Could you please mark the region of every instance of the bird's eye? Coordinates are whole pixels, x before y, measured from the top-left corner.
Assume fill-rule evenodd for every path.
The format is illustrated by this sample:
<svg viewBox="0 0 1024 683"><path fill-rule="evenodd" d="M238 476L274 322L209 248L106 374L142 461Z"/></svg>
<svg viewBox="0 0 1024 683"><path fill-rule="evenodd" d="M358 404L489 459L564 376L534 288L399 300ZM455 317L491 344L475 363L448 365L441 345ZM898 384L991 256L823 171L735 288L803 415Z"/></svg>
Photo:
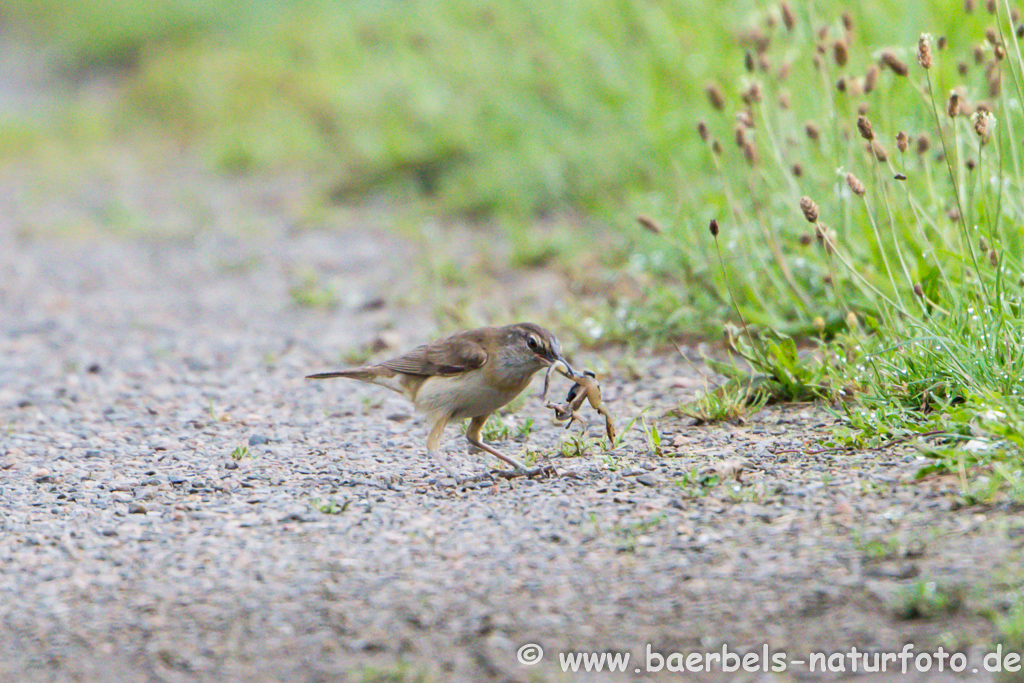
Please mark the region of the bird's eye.
<svg viewBox="0 0 1024 683"><path fill-rule="evenodd" d="M530 335L527 339L527 344L530 349L536 351L539 345L537 339Z"/></svg>

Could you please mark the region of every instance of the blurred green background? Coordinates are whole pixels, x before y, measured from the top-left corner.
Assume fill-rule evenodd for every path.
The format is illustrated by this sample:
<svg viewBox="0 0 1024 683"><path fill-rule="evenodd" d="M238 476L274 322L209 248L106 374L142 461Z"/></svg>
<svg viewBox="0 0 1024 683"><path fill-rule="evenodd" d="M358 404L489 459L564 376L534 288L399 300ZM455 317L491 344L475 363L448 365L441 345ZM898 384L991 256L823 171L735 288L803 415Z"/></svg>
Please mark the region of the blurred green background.
<svg viewBox="0 0 1024 683"><path fill-rule="evenodd" d="M240 0L9 0L2 9L6 39L31 46L72 83L107 77L115 85L112 99L71 103L48 120L31 111L5 115L0 132L0 155L28 154L58 131L76 145L159 135L178 140L212 168L231 174L298 165L334 175L333 195L341 201L382 191L404 200L430 199L436 210L474 217L523 216L568 209L595 214L658 200L643 196L651 191L695 211L706 193L708 158L693 134L695 121L708 109L703 93L707 80L722 80L729 101L738 102L736 81L746 47L740 38L776 8L756 2L670 2L611 0L484 2L469 0L348 2ZM911 44L922 29L939 25L950 34L970 28L942 17L955 3L908 3L866 2L846 7L838 3L796 3L802 22L831 23L848 10L858 26L858 42Z"/></svg>

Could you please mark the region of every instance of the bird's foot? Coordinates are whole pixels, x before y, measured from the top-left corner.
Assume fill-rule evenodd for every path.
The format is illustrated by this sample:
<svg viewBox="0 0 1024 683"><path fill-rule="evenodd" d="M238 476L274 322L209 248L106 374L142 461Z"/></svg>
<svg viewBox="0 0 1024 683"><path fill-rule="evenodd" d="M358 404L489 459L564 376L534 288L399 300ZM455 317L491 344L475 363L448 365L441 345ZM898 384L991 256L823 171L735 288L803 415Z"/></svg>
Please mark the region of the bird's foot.
<svg viewBox="0 0 1024 683"><path fill-rule="evenodd" d="M513 470L491 470L490 475L509 480L521 477L532 478L536 477L543 478L557 476L557 471L553 465L545 465L540 467L530 468L521 467Z"/></svg>

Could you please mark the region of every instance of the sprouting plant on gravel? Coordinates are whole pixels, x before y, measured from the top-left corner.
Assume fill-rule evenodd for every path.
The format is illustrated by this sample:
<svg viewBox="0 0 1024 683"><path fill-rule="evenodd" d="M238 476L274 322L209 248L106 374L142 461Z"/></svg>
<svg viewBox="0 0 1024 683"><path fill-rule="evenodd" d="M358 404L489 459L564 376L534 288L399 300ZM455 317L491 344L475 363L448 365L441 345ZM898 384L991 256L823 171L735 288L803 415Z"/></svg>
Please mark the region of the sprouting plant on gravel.
<svg viewBox="0 0 1024 683"><path fill-rule="evenodd" d="M290 287L289 292L294 303L298 306L307 308L335 309L338 304L338 295L331 286L322 283L316 273L308 271L302 274L299 281Z"/></svg>
<svg viewBox="0 0 1024 683"><path fill-rule="evenodd" d="M311 507L324 514L336 515L344 513L351 504L351 499L346 499L340 503L333 499L316 497L310 499L310 503Z"/></svg>
<svg viewBox="0 0 1024 683"><path fill-rule="evenodd" d="M663 455L662 448L662 442L661 435L655 422L648 425L645 417L641 413L640 417L641 425L645 435L648 448L654 455L659 456Z"/></svg>
<svg viewBox="0 0 1024 683"><path fill-rule="evenodd" d="M957 612L961 609L964 601L964 592L962 587L956 586L944 586L933 580L919 579L909 586L905 586L896 594L892 607L893 614L898 618L907 620L916 619L932 619Z"/></svg>
<svg viewBox="0 0 1024 683"><path fill-rule="evenodd" d="M587 455L594 450L600 450L603 444L601 439L587 437L574 433L570 433L567 439L560 443L559 448L562 457L582 457Z"/></svg>
<svg viewBox="0 0 1024 683"><path fill-rule="evenodd" d="M701 474L695 466L688 472L684 472L674 480L675 485L689 498L700 498L706 496L710 490L721 484L721 479L719 475L715 473Z"/></svg>
<svg viewBox="0 0 1024 683"><path fill-rule="evenodd" d="M522 457L523 462L527 467L532 467L536 464L538 460L538 456L537 452L531 449L527 448Z"/></svg>
<svg viewBox="0 0 1024 683"><path fill-rule="evenodd" d="M487 441L502 441L509 440L513 434L510 426L508 420L513 418L495 414L489 417L483 426L482 431L483 438Z"/></svg>
<svg viewBox="0 0 1024 683"><path fill-rule="evenodd" d="M425 672L418 670L413 670L406 664L399 662L390 667L384 668L365 666L355 672L359 677L360 683L430 683L430 678Z"/></svg>
<svg viewBox="0 0 1024 683"><path fill-rule="evenodd" d="M238 461L244 459L242 458L251 457L251 455L247 446L239 446L234 448L230 455L234 460Z"/></svg>
<svg viewBox="0 0 1024 683"><path fill-rule="evenodd" d="M606 453L601 457L606 469L612 472L615 472L621 469L621 459L617 456L611 453Z"/></svg>
<svg viewBox="0 0 1024 683"><path fill-rule="evenodd" d="M1006 613L997 615L994 620L994 624L998 637L998 641L1002 643L1004 647L1018 652L1024 649L1024 596L1019 592L1013 596L1010 608Z"/></svg>
<svg viewBox="0 0 1024 683"><path fill-rule="evenodd" d="M865 539L855 539L854 542L855 547L860 554L863 561L878 561L895 559L899 555L900 545L899 540L894 537L885 538L883 537L876 537Z"/></svg>
<svg viewBox="0 0 1024 683"><path fill-rule="evenodd" d="M621 447L627 434L631 431L638 421L642 420L645 413L649 410L649 406L642 409L627 422L625 424L617 433L613 443L609 444L609 450L615 450Z"/></svg>
<svg viewBox="0 0 1024 683"><path fill-rule="evenodd" d="M518 427L515 439L518 441L527 441L532 431L534 423L534 418L526 418Z"/></svg>
<svg viewBox="0 0 1024 683"><path fill-rule="evenodd" d="M694 419L697 425L701 425L725 421L735 421L751 413L759 411L768 401L768 393L753 391L754 378L748 377L738 380L730 380L718 388L706 387L694 401L680 405L672 412Z"/></svg>

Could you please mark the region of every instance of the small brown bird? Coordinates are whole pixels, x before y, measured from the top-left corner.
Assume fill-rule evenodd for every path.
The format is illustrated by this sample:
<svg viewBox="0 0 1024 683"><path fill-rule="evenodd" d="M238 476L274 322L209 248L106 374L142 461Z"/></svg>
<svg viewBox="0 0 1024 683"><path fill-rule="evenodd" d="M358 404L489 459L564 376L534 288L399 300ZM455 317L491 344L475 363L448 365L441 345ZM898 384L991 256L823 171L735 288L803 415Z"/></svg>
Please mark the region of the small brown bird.
<svg viewBox="0 0 1024 683"><path fill-rule="evenodd" d="M525 466L482 442L481 429L491 414L511 401L526 388L537 371L558 362L556 369L572 379L574 371L562 357L559 341L552 333L533 323L518 323L501 327L487 327L463 332L420 346L401 356L375 365L311 375L307 379L349 378L386 387L411 398L417 410L425 413L433 425L427 440L428 451L458 483L463 481L452 469L439 448L442 432L449 421L471 418L466 434L470 453L485 451L516 468L516 475L534 475L544 469L528 470Z"/></svg>

